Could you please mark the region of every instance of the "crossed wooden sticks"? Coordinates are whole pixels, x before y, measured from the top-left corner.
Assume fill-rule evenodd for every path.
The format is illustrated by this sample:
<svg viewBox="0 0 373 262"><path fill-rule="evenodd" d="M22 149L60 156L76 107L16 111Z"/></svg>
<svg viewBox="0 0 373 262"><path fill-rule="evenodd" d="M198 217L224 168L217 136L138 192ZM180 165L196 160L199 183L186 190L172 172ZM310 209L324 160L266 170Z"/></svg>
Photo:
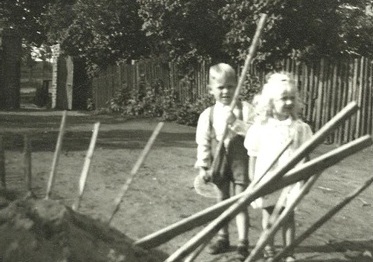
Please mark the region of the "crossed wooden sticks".
<svg viewBox="0 0 373 262"><path fill-rule="evenodd" d="M177 236L198 226L200 226L212 220L214 220L171 255L166 262L179 261L184 258L204 243L210 240L222 226L236 215L242 207L249 204L257 198L302 180L306 180L310 178L315 174L337 163L344 158L357 152L371 145L372 141L371 136L364 136L301 165L294 168L295 165L319 145L322 143L327 136L353 114L357 112L358 108L356 102L351 102L319 130L313 136L309 141L302 145L286 165L277 169L271 177L265 178L254 187L250 187L242 193L217 204L163 229L141 239L135 242L135 245L147 248L152 248L164 243Z"/></svg>

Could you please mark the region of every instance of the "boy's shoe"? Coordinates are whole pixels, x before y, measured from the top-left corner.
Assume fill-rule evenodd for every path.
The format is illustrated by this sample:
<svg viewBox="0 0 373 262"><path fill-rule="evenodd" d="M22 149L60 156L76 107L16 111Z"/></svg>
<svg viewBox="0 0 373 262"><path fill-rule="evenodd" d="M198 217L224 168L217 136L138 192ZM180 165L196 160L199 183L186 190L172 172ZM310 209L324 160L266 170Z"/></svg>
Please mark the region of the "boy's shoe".
<svg viewBox="0 0 373 262"><path fill-rule="evenodd" d="M296 262L296 258L293 256L289 256L285 258L284 261L287 262Z"/></svg>
<svg viewBox="0 0 373 262"><path fill-rule="evenodd" d="M230 245L230 243L228 239L224 238L219 238L209 246L208 251L211 254L217 254L224 253L228 251L229 251Z"/></svg>
<svg viewBox="0 0 373 262"><path fill-rule="evenodd" d="M237 256L240 261L246 261L244 260L248 257L249 253L248 249L249 245L249 244L248 240L242 240L244 241L240 241L240 242L237 246L236 253L237 251Z"/></svg>

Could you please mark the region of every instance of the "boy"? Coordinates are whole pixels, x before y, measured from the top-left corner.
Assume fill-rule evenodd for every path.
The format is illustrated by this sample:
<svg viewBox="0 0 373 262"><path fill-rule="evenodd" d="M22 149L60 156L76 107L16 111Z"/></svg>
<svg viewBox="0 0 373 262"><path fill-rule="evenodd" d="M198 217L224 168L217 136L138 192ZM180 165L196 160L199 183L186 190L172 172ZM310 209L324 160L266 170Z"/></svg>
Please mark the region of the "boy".
<svg viewBox="0 0 373 262"><path fill-rule="evenodd" d="M230 184L233 183L234 193L238 194L244 191L248 185L249 181L248 176L248 157L247 152L243 145L244 137L251 121L253 120L254 112L253 108L248 102L238 102L232 114L230 107L237 85L237 82L235 70L229 65L224 63L220 63L211 67L209 71L209 81L208 85L209 93L213 95L216 101L215 105L204 110L201 114L198 121L196 133L197 151L197 160L194 166L199 169L199 175L207 182L211 180L211 166L217 145L222 138L225 126L228 124L229 129L224 141L224 156L226 160L218 171L221 178L218 183L214 181L218 188L219 194L217 198L218 203L230 197ZM243 209L236 217L238 236L237 254L242 262L248 255L248 236L249 218L247 209ZM210 245L209 250L210 254L216 254L228 251L230 246L228 230L228 224L219 231L215 242Z"/></svg>

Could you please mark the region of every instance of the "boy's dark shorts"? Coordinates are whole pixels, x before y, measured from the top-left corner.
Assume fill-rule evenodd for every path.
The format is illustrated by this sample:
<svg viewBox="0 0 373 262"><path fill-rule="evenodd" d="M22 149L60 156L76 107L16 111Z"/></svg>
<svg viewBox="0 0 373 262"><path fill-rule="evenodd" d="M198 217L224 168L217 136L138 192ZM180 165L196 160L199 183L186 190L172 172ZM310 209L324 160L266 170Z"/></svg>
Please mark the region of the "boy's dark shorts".
<svg viewBox="0 0 373 262"><path fill-rule="evenodd" d="M247 186L249 184L248 169L248 159L247 151L243 144L244 140L244 137L237 135L231 139L230 143L226 149L226 154L227 160L220 172L227 178L227 182L231 181L235 184L239 184Z"/></svg>

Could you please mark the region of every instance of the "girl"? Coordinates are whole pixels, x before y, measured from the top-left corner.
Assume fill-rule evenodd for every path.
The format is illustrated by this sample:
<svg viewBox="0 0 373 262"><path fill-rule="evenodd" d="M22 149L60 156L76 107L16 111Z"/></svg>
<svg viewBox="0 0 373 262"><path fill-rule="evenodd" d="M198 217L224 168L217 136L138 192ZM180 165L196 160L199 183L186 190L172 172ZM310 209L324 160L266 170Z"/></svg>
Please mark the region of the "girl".
<svg viewBox="0 0 373 262"><path fill-rule="evenodd" d="M257 119L247 132L244 144L250 157L249 172L250 180L253 181L262 175L281 149L289 139L293 139L293 143L282 155L266 176L270 176L273 171L279 166L285 165L297 148L312 136L311 128L299 118L301 107L298 91L294 82L287 73L275 73L269 77L267 84L265 84L260 95L256 97L256 102ZM262 209L262 227L266 229L275 205L281 193L278 191L260 198L252 203L253 207ZM284 245L288 245L293 242L295 235L295 228L294 211L283 225L283 235ZM295 195L301 184L297 184L284 189L285 198L281 205L286 207L286 200ZM268 258L273 257L275 252L274 247L274 240L271 239L265 249L264 256ZM287 262L295 261L294 255L291 255L284 260Z"/></svg>

